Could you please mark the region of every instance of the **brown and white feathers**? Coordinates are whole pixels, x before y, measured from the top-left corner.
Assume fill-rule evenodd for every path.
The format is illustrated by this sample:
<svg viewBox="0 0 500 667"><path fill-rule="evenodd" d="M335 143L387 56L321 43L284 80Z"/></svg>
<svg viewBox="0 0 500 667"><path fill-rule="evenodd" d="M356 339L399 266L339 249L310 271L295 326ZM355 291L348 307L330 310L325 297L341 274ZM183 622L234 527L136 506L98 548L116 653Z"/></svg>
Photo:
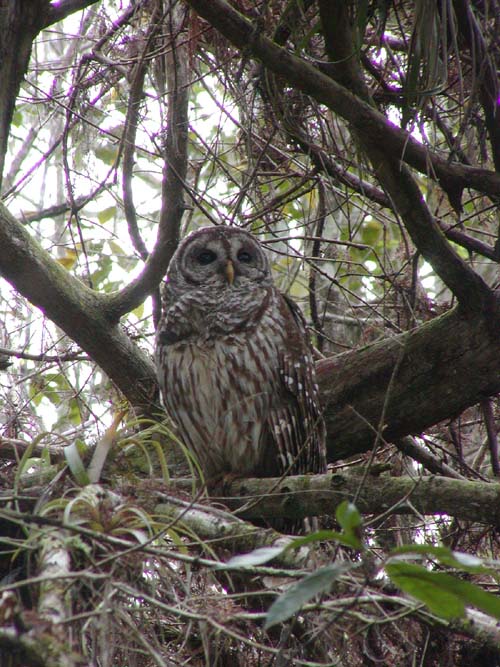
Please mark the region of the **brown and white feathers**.
<svg viewBox="0 0 500 667"><path fill-rule="evenodd" d="M250 234L240 229L220 226L202 228L192 233L181 242L169 265L163 296L163 312L157 333L156 361L159 381L165 408L178 427L181 439L197 459L207 480L227 474L262 477L325 471L325 437L311 348L302 316L298 308L274 286L267 257L258 241Z"/></svg>

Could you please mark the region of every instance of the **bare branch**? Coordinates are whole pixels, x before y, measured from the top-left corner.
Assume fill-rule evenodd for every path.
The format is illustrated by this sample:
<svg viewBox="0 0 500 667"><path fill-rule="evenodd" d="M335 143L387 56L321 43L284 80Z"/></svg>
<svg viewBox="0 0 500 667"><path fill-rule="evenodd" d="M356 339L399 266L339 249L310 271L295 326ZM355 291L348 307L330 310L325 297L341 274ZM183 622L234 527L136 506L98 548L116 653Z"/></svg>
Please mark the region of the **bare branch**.
<svg viewBox="0 0 500 667"><path fill-rule="evenodd" d="M487 309L494 298L489 288L479 275L467 264L460 257L448 243L429 210L415 181L406 165L400 163L399 156L392 154L381 147L377 139L373 140L372 135L358 126L356 130L356 136L364 148L373 166L379 180L401 216L416 247L458 299L464 310L474 312ZM355 49L350 27L347 5L332 5L324 0L320 0L320 11L327 51L335 65L332 73L340 83L350 88L363 98L368 98L368 92L364 83L361 70L353 54Z"/></svg>
<svg viewBox="0 0 500 667"><path fill-rule="evenodd" d="M40 27L43 29L65 18L75 12L80 11L98 2L98 0L61 0L52 4L45 11L44 24Z"/></svg>
<svg viewBox="0 0 500 667"><path fill-rule="evenodd" d="M310 95L348 121L359 131L371 136L374 143L382 150L398 157L422 173L438 181L447 193L454 207L459 209L461 193L467 186L492 196L500 196L500 175L495 172L448 162L417 141L407 132L390 123L381 113L324 74L308 62L293 55L270 40L240 13L223 0L186 0L196 11L236 46L262 61L268 69L279 75L305 93Z"/></svg>
<svg viewBox="0 0 500 667"><path fill-rule="evenodd" d="M170 62L167 69L169 90L168 99L168 120L165 143L165 162L162 186L162 208L156 243L140 276L123 290L108 300L107 309L110 317L116 319L140 304L144 299L146 294L151 292L156 288L163 277L171 257L176 249L179 240L181 220L185 209L183 199L187 169L188 113L189 81L187 65L189 60L187 43L183 36L186 9L178 3L173 2L167 17L169 37L169 54Z"/></svg>
<svg viewBox="0 0 500 667"><path fill-rule="evenodd" d="M433 474L438 474L446 477L450 477L456 479L466 479L464 476L439 459L426 449L418 444L414 438L408 436L399 440L394 443L398 450L407 456L411 457L415 461L423 466L423 468Z"/></svg>
<svg viewBox="0 0 500 667"><path fill-rule="evenodd" d="M141 258L146 261L149 253L139 231L136 212L133 197L132 184L136 137L140 114L140 107L147 67L147 54L151 47L151 41L159 26L159 15L158 10L153 18L146 41L146 46L133 70L126 115L125 126L122 139L123 157L122 185L124 209L130 237L133 245Z"/></svg>
<svg viewBox="0 0 500 667"><path fill-rule="evenodd" d="M488 445L490 453L491 464L493 473L496 477L500 477L499 445L497 432L495 424L495 417L493 407L491 400L486 400L481 403L482 412L483 411L486 428Z"/></svg>

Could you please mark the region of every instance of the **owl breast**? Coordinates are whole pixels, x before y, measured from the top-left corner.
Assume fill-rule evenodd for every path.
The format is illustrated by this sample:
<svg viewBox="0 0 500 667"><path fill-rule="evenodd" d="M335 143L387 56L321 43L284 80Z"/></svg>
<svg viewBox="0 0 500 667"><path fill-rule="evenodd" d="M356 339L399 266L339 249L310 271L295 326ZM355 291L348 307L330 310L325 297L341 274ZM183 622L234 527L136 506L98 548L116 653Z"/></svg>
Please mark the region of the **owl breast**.
<svg viewBox="0 0 500 667"><path fill-rule="evenodd" d="M224 308L224 318L218 317L216 310L207 311L205 306L204 326L181 339L158 347L158 364L164 370L160 381L167 410L178 426L183 440L195 455L207 479L221 474L233 472L243 476L275 474L277 468L270 451L266 451L266 423L269 413L280 399L279 353L284 342L282 322L274 316L276 293L271 289L265 291L265 298L254 300L252 312L241 303ZM190 322L197 321L190 304Z"/></svg>

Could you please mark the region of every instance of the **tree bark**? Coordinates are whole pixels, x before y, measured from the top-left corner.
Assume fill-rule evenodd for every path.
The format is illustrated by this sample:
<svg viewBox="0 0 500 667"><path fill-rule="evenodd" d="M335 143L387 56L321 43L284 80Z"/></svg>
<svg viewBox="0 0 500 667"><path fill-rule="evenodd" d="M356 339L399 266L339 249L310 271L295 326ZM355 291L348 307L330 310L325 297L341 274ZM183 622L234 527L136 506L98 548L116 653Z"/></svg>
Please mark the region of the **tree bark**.
<svg viewBox="0 0 500 667"><path fill-rule="evenodd" d="M328 457L331 461L369 450L374 444L391 378L390 394L386 403L381 435L385 441L391 442L407 434L418 434L442 420L454 417L468 407L500 391L500 319L498 315L489 319L464 317L458 308L407 333L382 340L364 348L318 362L318 377L325 413L328 435Z"/></svg>
<svg viewBox="0 0 500 667"><path fill-rule="evenodd" d="M41 28L43 14L50 6L48 0L0 0L0 79L2 83L2 94L0 98L0 182L3 171L9 133L15 105L20 86L28 67L33 41Z"/></svg>
<svg viewBox="0 0 500 667"><path fill-rule="evenodd" d="M354 501L360 513L374 515L389 512L396 514L447 515L461 520L484 523L493 526L500 526L500 483L466 481L433 476L417 478L370 475L365 479L358 473L337 473L332 475L307 475L291 477L284 479L249 479L233 481L228 490L228 497L218 499L243 519L301 517L326 515L334 517L336 508L343 500Z"/></svg>

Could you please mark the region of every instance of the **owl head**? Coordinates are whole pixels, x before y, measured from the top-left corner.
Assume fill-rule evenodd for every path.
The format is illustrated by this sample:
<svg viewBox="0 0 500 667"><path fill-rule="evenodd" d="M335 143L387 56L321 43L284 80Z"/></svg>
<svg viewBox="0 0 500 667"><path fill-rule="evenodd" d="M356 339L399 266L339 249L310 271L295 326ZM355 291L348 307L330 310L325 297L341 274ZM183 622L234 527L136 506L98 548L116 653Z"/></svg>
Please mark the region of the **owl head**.
<svg viewBox="0 0 500 667"><path fill-rule="evenodd" d="M273 283L267 257L260 244L251 234L238 228L222 226L211 226L201 228L189 234L180 244L172 258L167 272L169 287L174 285L190 287L209 286L214 288L241 287L251 284L268 285Z"/></svg>

